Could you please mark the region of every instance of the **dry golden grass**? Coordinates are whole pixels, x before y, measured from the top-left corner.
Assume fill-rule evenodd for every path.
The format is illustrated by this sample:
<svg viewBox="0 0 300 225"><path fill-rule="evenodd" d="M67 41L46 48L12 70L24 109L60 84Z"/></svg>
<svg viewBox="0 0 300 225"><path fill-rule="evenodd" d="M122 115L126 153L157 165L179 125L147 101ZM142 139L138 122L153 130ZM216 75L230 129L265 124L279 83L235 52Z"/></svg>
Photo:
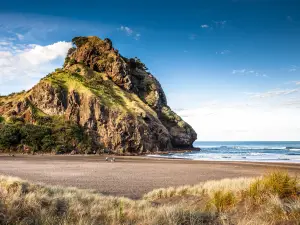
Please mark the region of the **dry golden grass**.
<svg viewBox="0 0 300 225"><path fill-rule="evenodd" d="M159 189L146 194L142 200L132 200L127 198L106 196L90 191L73 188L51 187L39 184L32 184L16 178L6 177L0 177L0 224L116 224L159 224L163 225L168 224L172 225L179 224L299 224L300 218L300 193L299 180L283 172L274 172L256 179L228 179L217 181L211 181L192 186L186 186L175 188Z"/></svg>

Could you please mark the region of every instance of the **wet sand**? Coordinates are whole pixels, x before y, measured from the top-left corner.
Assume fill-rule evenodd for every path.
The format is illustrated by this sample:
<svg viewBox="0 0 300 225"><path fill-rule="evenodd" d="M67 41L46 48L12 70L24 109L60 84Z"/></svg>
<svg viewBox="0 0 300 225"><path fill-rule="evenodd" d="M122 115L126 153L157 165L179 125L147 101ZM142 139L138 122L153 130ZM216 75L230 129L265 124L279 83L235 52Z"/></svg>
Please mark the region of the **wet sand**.
<svg viewBox="0 0 300 225"><path fill-rule="evenodd" d="M0 155L0 175L16 176L29 181L40 182L51 185L58 185L68 187L76 187L86 189L94 189L104 194L120 196L124 196L132 198L140 198L144 194L154 189L164 187L196 184L207 180L240 177L248 177L259 176L271 170L281 169L286 170L293 174L300 175L300 164L276 163L259 163L237 162L223 162L201 161L183 160L161 159L155 159L143 157L116 157L116 163L106 162L104 156L55 156L45 155L29 156L19 155L12 157L4 155Z"/></svg>

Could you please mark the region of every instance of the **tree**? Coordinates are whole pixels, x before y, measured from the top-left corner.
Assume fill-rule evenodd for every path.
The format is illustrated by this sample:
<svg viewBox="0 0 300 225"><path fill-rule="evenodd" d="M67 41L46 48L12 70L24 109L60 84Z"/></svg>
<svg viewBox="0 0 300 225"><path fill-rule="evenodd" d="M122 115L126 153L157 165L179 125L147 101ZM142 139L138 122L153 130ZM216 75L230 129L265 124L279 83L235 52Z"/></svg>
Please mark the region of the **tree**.
<svg viewBox="0 0 300 225"><path fill-rule="evenodd" d="M19 144L21 139L20 130L17 126L13 125L4 125L0 126L0 147L5 148L10 148L11 146L15 146Z"/></svg>
<svg viewBox="0 0 300 225"><path fill-rule="evenodd" d="M34 151L38 151L42 149L43 143L44 145L43 140L46 136L51 135L51 129L46 127L38 126L30 124L25 124L27 125L22 126L21 131L20 129L22 139L22 143L27 145L33 148Z"/></svg>

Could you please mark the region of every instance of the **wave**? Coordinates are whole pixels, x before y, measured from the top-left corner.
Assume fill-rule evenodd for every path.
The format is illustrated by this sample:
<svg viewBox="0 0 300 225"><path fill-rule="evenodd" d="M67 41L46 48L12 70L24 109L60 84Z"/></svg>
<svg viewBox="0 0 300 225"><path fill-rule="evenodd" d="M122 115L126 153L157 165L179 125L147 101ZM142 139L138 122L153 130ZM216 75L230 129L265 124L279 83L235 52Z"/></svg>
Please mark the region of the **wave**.
<svg viewBox="0 0 300 225"><path fill-rule="evenodd" d="M300 148L291 148L293 149L289 149L289 151L300 151Z"/></svg>
<svg viewBox="0 0 300 225"><path fill-rule="evenodd" d="M293 150L291 149L287 149L287 147L283 147L259 146L218 146L196 146L199 147L203 150L225 150L229 149L242 150ZM300 151L300 149L294 148L299 151Z"/></svg>

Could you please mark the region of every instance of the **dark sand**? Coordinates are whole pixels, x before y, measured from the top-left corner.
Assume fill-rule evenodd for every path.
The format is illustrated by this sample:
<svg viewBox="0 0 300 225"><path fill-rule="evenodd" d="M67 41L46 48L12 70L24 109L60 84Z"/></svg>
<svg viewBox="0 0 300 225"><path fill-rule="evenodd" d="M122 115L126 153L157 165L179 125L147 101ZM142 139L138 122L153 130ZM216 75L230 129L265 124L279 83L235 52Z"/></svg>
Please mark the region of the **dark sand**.
<svg viewBox="0 0 300 225"><path fill-rule="evenodd" d="M71 186L87 189L95 189L101 193L119 196L124 196L134 198L139 198L144 194L154 189L158 188L191 184L196 184L203 181L226 178L259 176L270 170L281 169L287 170L294 174L300 174L300 164L268 163L221 162L157 159L152 159L141 157L117 157L115 163L106 162L104 156L51 156L47 155L29 156L18 155L15 157L0 155L0 175L16 176L34 182L41 182L52 185Z"/></svg>

